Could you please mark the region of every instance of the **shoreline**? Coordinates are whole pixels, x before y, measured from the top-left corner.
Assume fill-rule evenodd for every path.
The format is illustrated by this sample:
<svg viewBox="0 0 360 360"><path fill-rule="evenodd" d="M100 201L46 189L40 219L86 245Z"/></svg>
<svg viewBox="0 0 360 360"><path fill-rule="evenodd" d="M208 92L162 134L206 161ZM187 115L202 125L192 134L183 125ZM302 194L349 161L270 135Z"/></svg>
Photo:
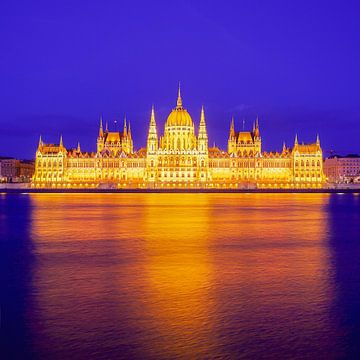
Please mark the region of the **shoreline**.
<svg viewBox="0 0 360 360"><path fill-rule="evenodd" d="M57 189L17 188L0 188L0 194L13 194L36 193L296 193L336 193L345 194L352 193L356 194L360 193L360 188L334 188L312 189L205 189L207 188L201 189L90 189Z"/></svg>

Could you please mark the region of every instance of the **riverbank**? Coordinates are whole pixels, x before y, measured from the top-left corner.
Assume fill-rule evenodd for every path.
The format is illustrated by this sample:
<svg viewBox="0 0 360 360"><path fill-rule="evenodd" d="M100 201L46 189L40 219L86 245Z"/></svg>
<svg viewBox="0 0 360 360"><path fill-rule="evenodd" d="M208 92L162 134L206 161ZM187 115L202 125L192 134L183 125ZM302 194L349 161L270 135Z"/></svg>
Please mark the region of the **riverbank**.
<svg viewBox="0 0 360 360"><path fill-rule="evenodd" d="M32 188L28 186L18 186L25 184L16 184L17 186L8 186L6 187L0 186L0 193L7 194L36 193L360 193L360 186L339 188L296 189L253 189L255 188L248 189L244 188L232 189L209 188L199 189L143 189L130 189L84 188L71 188L67 189L55 188L45 188L41 189L37 188Z"/></svg>

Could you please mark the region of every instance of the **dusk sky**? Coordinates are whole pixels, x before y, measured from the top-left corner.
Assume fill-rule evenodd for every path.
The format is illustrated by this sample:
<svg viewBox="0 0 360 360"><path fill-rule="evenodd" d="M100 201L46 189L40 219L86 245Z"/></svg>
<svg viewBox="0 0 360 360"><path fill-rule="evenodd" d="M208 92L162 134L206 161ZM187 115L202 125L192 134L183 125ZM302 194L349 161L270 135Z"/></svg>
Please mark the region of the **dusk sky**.
<svg viewBox="0 0 360 360"><path fill-rule="evenodd" d="M0 155L33 159L40 134L45 142L58 142L59 134L63 134L65 147L75 147L79 140L83 150L95 151L100 114L114 128L114 119L122 125L124 115L131 121L135 149L145 146L151 107L154 103L159 134L163 132L163 124L176 102L178 81L181 82L183 101L198 128L201 105L204 104L210 142L226 148L230 120L233 115L239 131L244 119L246 128L251 129L255 116L259 116L264 150L281 150L283 141L292 146L296 132L301 142L313 142L319 132L325 157L332 151L343 154L360 152L360 4L355 1L103 1L32 1L2 1L0 13L0 130Z"/></svg>

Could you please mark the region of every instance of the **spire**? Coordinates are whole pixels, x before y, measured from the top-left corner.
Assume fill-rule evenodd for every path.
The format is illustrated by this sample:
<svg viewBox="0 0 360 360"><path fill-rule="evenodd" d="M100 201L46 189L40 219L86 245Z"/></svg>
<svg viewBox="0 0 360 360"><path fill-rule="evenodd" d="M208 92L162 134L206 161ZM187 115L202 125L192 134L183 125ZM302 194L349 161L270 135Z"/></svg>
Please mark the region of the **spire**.
<svg viewBox="0 0 360 360"><path fill-rule="evenodd" d="M201 111L201 115L199 129L199 135L207 135L206 127L205 116L204 110L204 106L202 106Z"/></svg>
<svg viewBox="0 0 360 360"><path fill-rule="evenodd" d="M40 134L38 147L39 148L43 146L42 138Z"/></svg>
<svg viewBox="0 0 360 360"><path fill-rule="evenodd" d="M107 134L108 130L108 121L106 121L105 127L105 131Z"/></svg>
<svg viewBox="0 0 360 360"><path fill-rule="evenodd" d="M285 140L283 143L283 150L282 148L283 153L287 151L285 150L287 150Z"/></svg>
<svg viewBox="0 0 360 360"><path fill-rule="evenodd" d="M229 137L232 138L236 137L235 136L235 129L234 122L234 118L233 116L231 121L230 128L230 133Z"/></svg>
<svg viewBox="0 0 360 360"><path fill-rule="evenodd" d="M151 114L151 124L156 124L155 119L154 109L154 105L152 105Z"/></svg>
<svg viewBox="0 0 360 360"><path fill-rule="evenodd" d="M318 145L320 145L320 141L319 134L317 134L316 143Z"/></svg>
<svg viewBox="0 0 360 360"><path fill-rule="evenodd" d="M60 137L60 141L59 146L62 147L63 147L63 139L61 134Z"/></svg>
<svg viewBox="0 0 360 360"><path fill-rule="evenodd" d="M259 124L259 120L257 115L255 122L254 130L254 134L257 139L258 138L260 137Z"/></svg>
<svg viewBox="0 0 360 360"><path fill-rule="evenodd" d="M152 134L157 136L156 124L155 117L154 109L154 105L152 105L151 114L150 124L149 129L149 135Z"/></svg>
<svg viewBox="0 0 360 360"><path fill-rule="evenodd" d="M206 126L205 121L204 107L202 104L201 113L200 126Z"/></svg>
<svg viewBox="0 0 360 360"><path fill-rule="evenodd" d="M127 135L127 127L126 120L126 116L125 114L124 121L124 127L123 136L126 137Z"/></svg>
<svg viewBox="0 0 360 360"><path fill-rule="evenodd" d="M99 137L103 137L103 125L102 116L100 116L100 120L99 131Z"/></svg>
<svg viewBox="0 0 360 360"><path fill-rule="evenodd" d="M131 133L131 129L130 120L128 123L128 136L130 140L132 137Z"/></svg>
<svg viewBox="0 0 360 360"><path fill-rule="evenodd" d="M77 147L77 152L80 153L81 152L80 143L79 141Z"/></svg>
<svg viewBox="0 0 360 360"><path fill-rule="evenodd" d="M298 145L298 136L296 133L295 140L295 145Z"/></svg>
<svg viewBox="0 0 360 360"><path fill-rule="evenodd" d="M156 125L154 107L152 105L150 123L149 128L147 142L147 153L150 154L154 155L158 148L158 141Z"/></svg>
<svg viewBox="0 0 360 360"><path fill-rule="evenodd" d="M177 104L176 108L178 109L182 109L182 105L181 90L180 83L179 81L178 89L178 93Z"/></svg>

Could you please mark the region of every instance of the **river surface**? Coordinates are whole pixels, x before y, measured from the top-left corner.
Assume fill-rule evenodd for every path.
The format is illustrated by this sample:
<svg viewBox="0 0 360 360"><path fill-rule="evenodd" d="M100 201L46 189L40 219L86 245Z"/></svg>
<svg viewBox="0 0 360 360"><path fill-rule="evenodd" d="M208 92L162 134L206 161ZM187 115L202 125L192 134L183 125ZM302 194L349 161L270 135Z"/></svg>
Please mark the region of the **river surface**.
<svg viewBox="0 0 360 360"><path fill-rule="evenodd" d="M1 284L1 337L3 358L32 359L207 359L212 358L243 359L360 359L360 196L351 194L27 194L10 195L0 194Z"/></svg>

